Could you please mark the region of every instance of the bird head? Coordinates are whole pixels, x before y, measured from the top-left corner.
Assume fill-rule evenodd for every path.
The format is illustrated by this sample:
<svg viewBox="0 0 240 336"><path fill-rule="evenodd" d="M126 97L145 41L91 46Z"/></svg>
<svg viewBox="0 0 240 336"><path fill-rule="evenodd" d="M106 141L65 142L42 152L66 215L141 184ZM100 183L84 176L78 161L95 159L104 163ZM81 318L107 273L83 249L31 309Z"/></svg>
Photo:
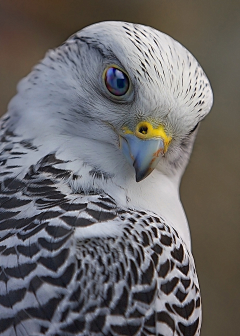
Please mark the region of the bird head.
<svg viewBox="0 0 240 336"><path fill-rule="evenodd" d="M137 182L141 181L156 168L166 174L174 174L178 169L182 173L188 160L199 122L207 115L211 108L213 100L211 86L203 70L191 53L171 37L152 28L141 25L122 22L102 22L87 27L72 36L60 47L49 52L43 60L19 86L21 98L26 100L25 110L31 125L29 137L36 137L36 129L43 137L46 133L64 137L84 138L95 142L95 151L84 150L87 162L91 162L91 155L97 162L97 157L106 170L108 164L104 162L103 153L99 148L100 142L114 149L116 162L123 162L134 168ZM80 150L80 145L75 150L75 156ZM17 106L17 99L11 104ZM39 103L36 109L36 99Z"/></svg>

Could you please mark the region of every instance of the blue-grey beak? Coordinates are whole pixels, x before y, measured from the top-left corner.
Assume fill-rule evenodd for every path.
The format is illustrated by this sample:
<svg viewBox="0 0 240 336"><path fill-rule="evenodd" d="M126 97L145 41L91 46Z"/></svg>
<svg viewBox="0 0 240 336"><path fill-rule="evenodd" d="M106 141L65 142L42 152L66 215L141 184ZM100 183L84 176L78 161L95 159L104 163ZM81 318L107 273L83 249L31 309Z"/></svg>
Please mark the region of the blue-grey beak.
<svg viewBox="0 0 240 336"><path fill-rule="evenodd" d="M136 181L139 182L145 178L154 170L158 163L161 157L164 153L164 143L163 139L159 137L148 139L139 139L136 135L132 134L124 134L124 136L120 136L120 146L124 155L129 163L135 168L136 176Z"/></svg>

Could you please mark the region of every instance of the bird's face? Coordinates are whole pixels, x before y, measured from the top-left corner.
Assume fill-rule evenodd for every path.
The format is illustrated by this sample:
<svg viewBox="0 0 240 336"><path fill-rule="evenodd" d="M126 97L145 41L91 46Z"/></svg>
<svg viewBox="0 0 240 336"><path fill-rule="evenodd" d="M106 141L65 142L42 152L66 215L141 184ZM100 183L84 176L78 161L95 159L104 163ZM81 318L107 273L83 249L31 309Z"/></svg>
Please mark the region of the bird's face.
<svg viewBox="0 0 240 336"><path fill-rule="evenodd" d="M175 167L181 165L181 157L184 153L189 155L194 138L193 134L198 124L210 110L212 103L212 92L208 79L195 59L188 51L172 38L149 27L127 23L117 22L103 22L86 28L74 35L62 46L51 53L42 63L51 63L51 59L57 59L53 70L58 70L54 81L61 87L63 95L59 99L58 113L64 112L64 125L69 125L69 132L75 135L114 145L134 168L136 173L136 180L140 181L150 174L155 168L167 163ZM52 99L57 100L50 87ZM49 78L54 76L49 69ZM67 102L69 113L65 113ZM68 97L64 88L71 93Z"/></svg>
<svg viewBox="0 0 240 336"><path fill-rule="evenodd" d="M135 120L134 122L131 117L126 123L126 119L120 127L114 128L119 138L119 146L128 162L134 167L136 174L136 181L139 182L151 173L156 166L161 156L165 155L172 138L166 134L164 127L160 124L155 123L155 125L150 121L144 119L144 115L136 117L137 113L135 113ZM121 68L116 65L112 64L107 66L103 73L103 85L108 92L116 102L124 102L124 96L132 96L133 100L133 85L130 76ZM140 103L139 110L143 110ZM149 110L145 106L145 110ZM129 114L131 115L131 110Z"/></svg>
<svg viewBox="0 0 240 336"><path fill-rule="evenodd" d="M194 138L193 134L198 124L210 110L212 103L212 92L208 79L195 59L185 48L168 36L151 28L127 23L115 22L106 22L87 27L68 41L78 40L88 45L88 55L87 59L92 70L92 76L88 81L95 95L88 98L94 112L91 116L97 121L98 126L104 130L97 140L101 141L112 142L121 150L126 160L134 167L136 174L136 180L140 181L150 174L163 160L174 163L182 161L180 157L186 149L188 141L192 145Z"/></svg>

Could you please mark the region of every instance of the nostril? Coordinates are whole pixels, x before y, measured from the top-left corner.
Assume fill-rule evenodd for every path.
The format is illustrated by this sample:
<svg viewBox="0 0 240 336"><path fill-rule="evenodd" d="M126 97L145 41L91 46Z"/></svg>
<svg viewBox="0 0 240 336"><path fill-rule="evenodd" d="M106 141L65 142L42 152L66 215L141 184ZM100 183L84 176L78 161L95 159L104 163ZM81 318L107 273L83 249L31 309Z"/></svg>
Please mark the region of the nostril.
<svg viewBox="0 0 240 336"><path fill-rule="evenodd" d="M148 130L148 127L146 126L141 126L139 129L139 133L143 134L147 134Z"/></svg>

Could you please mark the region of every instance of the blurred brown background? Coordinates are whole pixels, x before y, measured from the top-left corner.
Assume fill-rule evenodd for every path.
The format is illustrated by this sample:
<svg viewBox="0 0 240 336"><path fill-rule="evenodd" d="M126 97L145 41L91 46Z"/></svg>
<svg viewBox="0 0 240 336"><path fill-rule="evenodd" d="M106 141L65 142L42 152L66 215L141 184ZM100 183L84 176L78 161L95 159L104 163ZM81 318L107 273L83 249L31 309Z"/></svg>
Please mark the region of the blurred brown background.
<svg viewBox="0 0 240 336"><path fill-rule="evenodd" d="M239 182L240 160L239 146L240 134L239 130L240 122L240 0L130 0L123 1L100 0L67 0L43 0L39 1L15 0L0 0L0 115L5 112L10 98L15 94L17 82L31 70L32 66L42 58L47 49L56 47L70 35L85 26L98 21L107 20L124 20L150 25L170 35L180 42L195 55L210 79L215 94L215 102L212 112L202 124L188 169L183 179L181 190L182 199L189 219L192 234L193 248L203 299L203 321L202 336L218 336L239 335L240 305L240 243L239 198L240 188Z"/></svg>

